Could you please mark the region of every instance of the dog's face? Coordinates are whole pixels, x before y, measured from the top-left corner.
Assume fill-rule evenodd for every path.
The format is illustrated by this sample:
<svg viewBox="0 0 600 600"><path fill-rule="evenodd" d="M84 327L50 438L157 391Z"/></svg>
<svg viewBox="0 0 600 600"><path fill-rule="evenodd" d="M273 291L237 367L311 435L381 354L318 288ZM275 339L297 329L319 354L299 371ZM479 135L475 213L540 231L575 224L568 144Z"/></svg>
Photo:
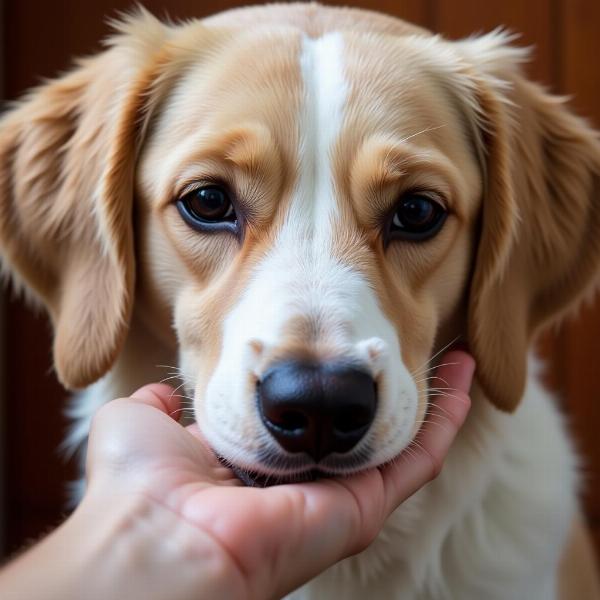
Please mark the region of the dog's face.
<svg viewBox="0 0 600 600"><path fill-rule="evenodd" d="M244 469L282 475L318 467L325 472L340 472L381 463L395 457L411 440L425 414L429 360L436 336L461 305L472 258L474 222L481 197L481 176L474 147L449 94L424 72L423 56L406 42L332 33L313 39L296 32L241 35L221 49L210 64L195 64L171 92L145 144L140 160L138 193L147 230L143 249L145 293L173 308L184 378L194 395L198 422L217 453Z"/></svg>
<svg viewBox="0 0 600 600"><path fill-rule="evenodd" d="M134 304L159 337L173 326L178 339L181 369L201 428L219 456L258 479L261 474L284 480L306 477L309 472L346 473L391 460L410 443L423 420L432 388L431 359L434 351L462 335L478 360L478 377L489 399L502 409L514 410L524 386L526 345L539 326L572 305L594 279L600 254L600 211L592 209L600 155L595 135L551 97L522 78L517 64L524 56L497 34L457 43L447 42L395 20L360 12L287 5L244 10L206 22L168 28L145 14L127 23L111 48L62 80L48 85L6 117L1 132L3 218L0 222L0 239L7 264L50 310L56 330L54 351L57 371L67 386L84 386L104 373L119 354ZM265 26L249 32L245 24L258 20Z"/></svg>

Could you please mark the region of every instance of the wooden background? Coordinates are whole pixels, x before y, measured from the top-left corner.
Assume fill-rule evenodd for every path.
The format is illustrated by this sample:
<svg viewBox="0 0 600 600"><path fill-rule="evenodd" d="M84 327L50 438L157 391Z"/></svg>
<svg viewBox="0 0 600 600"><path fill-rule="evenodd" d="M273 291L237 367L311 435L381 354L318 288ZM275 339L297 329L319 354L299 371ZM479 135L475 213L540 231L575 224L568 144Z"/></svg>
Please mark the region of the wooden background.
<svg viewBox="0 0 600 600"><path fill-rule="evenodd" d="M3 441L6 460L4 491L5 552L11 552L59 522L65 497L65 480L75 477L73 468L60 457L57 447L64 434L66 423L62 415L67 395L57 384L51 370L49 326L44 318L33 315L18 302L12 301L6 305L4 412L6 434ZM361 0L338 3L380 10L406 19L454 38L485 31L503 25L522 34L520 44L536 46L530 69L531 75L557 92L573 95L573 106L600 127L600 2L596 0ZM3 26L4 88L7 98L14 99L43 76L51 76L67 67L72 56L93 52L108 31L104 18L133 5L132 1L88 0L5 0ZM550 361L549 377L554 387L560 392L584 462L587 483L584 497L588 517L600 549L600 398L598 375L600 348L600 308L586 308L579 318L544 340L542 346ZM167 14L179 18L205 15L246 3L234 1L144 0L143 4L159 16Z"/></svg>

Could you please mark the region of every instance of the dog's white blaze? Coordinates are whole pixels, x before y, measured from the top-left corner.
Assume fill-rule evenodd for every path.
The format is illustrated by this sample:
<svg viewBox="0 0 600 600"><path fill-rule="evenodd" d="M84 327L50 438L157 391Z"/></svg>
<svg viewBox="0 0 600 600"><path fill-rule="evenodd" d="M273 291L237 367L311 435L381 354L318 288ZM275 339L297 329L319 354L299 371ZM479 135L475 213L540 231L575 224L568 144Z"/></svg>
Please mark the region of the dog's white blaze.
<svg viewBox="0 0 600 600"><path fill-rule="evenodd" d="M334 257L333 239L338 213L331 157L342 128L348 87L344 78L343 37L337 32L315 39L305 39L300 60L304 89L304 101L300 116L299 176L284 222L269 253L255 269L245 292L224 322L221 358L206 390L204 431L213 447L224 456L248 468L257 468L251 456L262 442L274 447L274 442L260 423L255 404L251 373L260 378L264 369L270 367L261 359L282 344L288 324L296 318L319 323L319 341L341 358L358 360L380 378L379 409L367 441L375 450L373 464L392 458L408 443L416 411L417 391L402 361L395 328L383 314L373 290L364 276L353 265L343 264ZM391 433L383 439L376 439L377 426L382 423L392 424ZM248 423L254 423L242 444L239 436L240 422L248 432Z"/></svg>
<svg viewBox="0 0 600 600"><path fill-rule="evenodd" d="M288 214L288 226L282 233L281 237L289 237L291 243L311 239L313 248L319 253L327 251L330 245L331 224L336 212L336 206L333 176L331 166L331 152L341 130L348 87L344 77L343 54L343 39L340 33L332 33L317 39L305 38L300 63L304 88L304 100L303 113L299 121L301 140L299 152L299 177L293 201Z"/></svg>

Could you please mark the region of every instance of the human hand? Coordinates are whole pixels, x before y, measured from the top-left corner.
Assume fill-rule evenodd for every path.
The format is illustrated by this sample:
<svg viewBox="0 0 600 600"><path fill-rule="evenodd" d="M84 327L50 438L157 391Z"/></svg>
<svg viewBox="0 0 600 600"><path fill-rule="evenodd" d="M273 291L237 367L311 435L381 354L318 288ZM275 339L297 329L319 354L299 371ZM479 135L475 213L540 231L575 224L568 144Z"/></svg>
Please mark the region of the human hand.
<svg viewBox="0 0 600 600"><path fill-rule="evenodd" d="M454 436L465 418L470 404L468 393L474 368L473 360L462 351L448 352L437 374L456 390L455 394L437 399L434 409L438 421L425 424L410 452L391 464L344 479L326 479L308 483L280 485L264 489L243 487L230 471L222 466L203 442L196 426L185 429L168 415L178 415L179 403L168 385L152 384L141 388L132 397L107 403L94 418L88 449L88 491L85 499L104 498L108 503L121 496L138 495L154 506L169 512L173 520L185 524L192 556L210 557L218 578L224 575L220 592L231 597L265 598L282 596L343 558L363 550L376 536L390 513L404 500L437 475Z"/></svg>
<svg viewBox="0 0 600 600"><path fill-rule="evenodd" d="M7 599L36 598L40 600L120 600L185 600L211 598L259 599L281 597L340 560L364 549L377 535L389 514L403 501L438 474L451 443L466 416L470 404L468 393L474 368L473 360L462 351L447 352L437 373L456 393L438 398L431 414L410 451L390 464L349 477L265 488L246 488L216 460L195 426L184 428L169 415L177 415L179 402L169 386L154 384L143 387L131 397L110 402L98 411L90 432L87 467L88 486L82 503L64 524L0 572L0 597Z"/></svg>

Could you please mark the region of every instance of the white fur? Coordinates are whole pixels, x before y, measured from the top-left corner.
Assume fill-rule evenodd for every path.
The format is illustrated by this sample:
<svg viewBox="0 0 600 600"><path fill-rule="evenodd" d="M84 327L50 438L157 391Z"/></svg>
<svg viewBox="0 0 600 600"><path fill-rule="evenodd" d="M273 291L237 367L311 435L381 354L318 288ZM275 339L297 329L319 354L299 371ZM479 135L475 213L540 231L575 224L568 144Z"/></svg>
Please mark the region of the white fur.
<svg viewBox="0 0 600 600"><path fill-rule="evenodd" d="M399 344L393 327L382 314L367 281L351 268L340 264L323 254L313 254L310 243L295 244L276 246L266 260L257 268L244 295L225 320L221 358L202 399L204 418L200 420L204 433L213 447L224 456L249 469L259 468L252 453L262 443L277 452L277 447L260 422L254 399L254 391L249 384L248 372L253 371L260 375L259 363L250 346L250 341L259 340L264 348L276 347L287 322L296 316L318 320L323 324L323 336L341 358L364 360L364 348L373 344L374 338L386 348L378 413L370 434L355 448L358 455L371 440L379 424L396 423L390 430L391 437L379 440L378 449L370 464L378 464L395 456L410 440L416 411L417 395L414 383L401 361ZM239 428L253 422L253 430L259 431L259 439L247 439L238 435Z"/></svg>
<svg viewBox="0 0 600 600"><path fill-rule="evenodd" d="M295 196L288 217L289 226L283 233L291 233L293 238L299 235L312 239L313 249L318 253L331 251L330 242L331 232L337 210L331 163L332 147L339 135L343 120L343 113L348 86L343 75L343 40L340 33L331 33L315 40L305 37L300 63L304 89L304 109L300 122L302 137L299 153L299 180Z"/></svg>
<svg viewBox="0 0 600 600"><path fill-rule="evenodd" d="M330 154L342 128L347 88L343 72L343 41L339 32L314 40L306 37L300 61L304 84L305 99L301 120L300 177L283 225L270 252L254 271L242 297L225 319L220 360L205 390L198 390L196 404L203 417L199 421L204 434L214 449L222 456L238 465L251 470L266 471L256 456L262 449L279 456L286 455L262 425L256 406L252 374L258 379L270 365L260 359L280 345L289 322L298 317L319 324L319 342L341 360L349 360L362 364L378 377L378 411L369 432L346 458L350 461L364 455L369 447L376 448L367 465L376 465L393 458L410 442L417 410L418 391L402 360L398 338L394 327L384 315L367 279L352 266L341 262L333 256L332 236L335 231L337 210ZM196 360L184 350L182 354L183 369L188 379L195 380ZM285 474L290 470L269 469L270 473ZM338 471L337 466L322 463L331 471ZM385 428L388 432L385 437L378 432Z"/></svg>

